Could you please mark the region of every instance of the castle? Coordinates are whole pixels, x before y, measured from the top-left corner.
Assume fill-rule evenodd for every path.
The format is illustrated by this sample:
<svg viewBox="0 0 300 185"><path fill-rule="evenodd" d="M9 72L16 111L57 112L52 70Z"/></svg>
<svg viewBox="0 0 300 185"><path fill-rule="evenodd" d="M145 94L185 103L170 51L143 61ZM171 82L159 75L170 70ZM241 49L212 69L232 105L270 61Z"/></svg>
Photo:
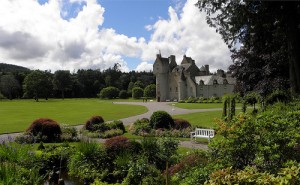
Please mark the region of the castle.
<svg viewBox="0 0 300 185"><path fill-rule="evenodd" d="M216 74L211 74L209 70L209 65L202 66L200 69L196 66L195 61L190 57L184 55L181 64L177 66L176 60L174 55L170 55L168 58L164 58L158 53L155 62L153 65L153 72L156 77L156 97L158 102L169 101L176 101L183 100L189 97L201 97L208 98L213 96L217 97L221 97L225 94L233 93L234 87L236 83L235 78L231 77L231 74L226 73L222 70L218 69Z"/></svg>

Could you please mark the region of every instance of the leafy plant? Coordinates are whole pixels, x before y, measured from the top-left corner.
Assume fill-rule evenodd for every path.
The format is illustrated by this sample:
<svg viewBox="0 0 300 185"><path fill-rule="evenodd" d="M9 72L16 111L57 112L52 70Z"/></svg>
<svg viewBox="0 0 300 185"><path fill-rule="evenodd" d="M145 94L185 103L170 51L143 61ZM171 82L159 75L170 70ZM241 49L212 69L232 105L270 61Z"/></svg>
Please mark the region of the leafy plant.
<svg viewBox="0 0 300 185"><path fill-rule="evenodd" d="M157 111L153 113L150 118L150 126L155 129L162 128L170 129L170 128L174 127L174 121L173 119L167 112L163 111Z"/></svg>

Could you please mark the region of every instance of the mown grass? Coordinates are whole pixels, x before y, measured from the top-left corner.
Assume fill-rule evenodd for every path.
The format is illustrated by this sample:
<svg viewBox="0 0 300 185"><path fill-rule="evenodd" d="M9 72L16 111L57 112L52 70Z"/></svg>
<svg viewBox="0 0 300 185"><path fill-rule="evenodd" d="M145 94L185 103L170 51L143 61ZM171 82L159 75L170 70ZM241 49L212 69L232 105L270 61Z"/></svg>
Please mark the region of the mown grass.
<svg viewBox="0 0 300 185"><path fill-rule="evenodd" d="M4 101L0 101L0 133L7 133L24 131L31 123L34 120L38 118L50 118L55 120L61 124L72 125L77 125L84 124L86 120L95 115L99 115L103 117L107 121L112 120L116 120L140 114L147 112L147 108L143 106L131 105L113 104L111 100L89 99L67 99L63 100L59 99L52 99L48 100L41 100L40 102L36 102L33 100L20 100Z"/></svg>
<svg viewBox="0 0 300 185"><path fill-rule="evenodd" d="M222 108L223 106L223 104L221 103L174 103L170 104L170 105L174 104L176 107L186 109L205 109L218 108Z"/></svg>
<svg viewBox="0 0 300 185"><path fill-rule="evenodd" d="M184 119L190 122L191 125L200 127L205 128L213 128L215 124L215 120L218 119L220 119L222 115L222 111L211 111L209 112L201 112L188 114L178 115L173 116L173 118L179 118Z"/></svg>

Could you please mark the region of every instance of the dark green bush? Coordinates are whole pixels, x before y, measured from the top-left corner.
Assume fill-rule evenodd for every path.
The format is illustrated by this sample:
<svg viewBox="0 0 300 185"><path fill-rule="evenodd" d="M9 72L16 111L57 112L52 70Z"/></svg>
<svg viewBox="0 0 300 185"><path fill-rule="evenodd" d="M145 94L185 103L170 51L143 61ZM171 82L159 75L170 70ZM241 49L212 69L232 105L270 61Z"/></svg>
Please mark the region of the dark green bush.
<svg viewBox="0 0 300 185"><path fill-rule="evenodd" d="M191 124L186 120L178 118L174 119L174 128L178 130L187 129L185 128L191 127Z"/></svg>
<svg viewBox="0 0 300 185"><path fill-rule="evenodd" d="M170 115L167 112L163 111L157 111L153 113L150 118L150 126L155 129L162 128L164 128L169 129L174 127L174 121Z"/></svg>
<svg viewBox="0 0 300 185"><path fill-rule="evenodd" d="M149 133L151 131L151 127L149 123L149 120L146 118L144 118L140 120L139 119L137 120L130 126L129 131L133 134L137 135L141 135L144 136L144 135Z"/></svg>
<svg viewBox="0 0 300 185"><path fill-rule="evenodd" d="M125 133L126 132L125 127L122 121L118 120L115 120L115 121L108 123L105 124L110 128L108 129L119 129Z"/></svg>
<svg viewBox="0 0 300 185"><path fill-rule="evenodd" d="M134 87L132 90L132 98L137 99L141 98L143 95L143 89L139 87Z"/></svg>
<svg viewBox="0 0 300 185"><path fill-rule="evenodd" d="M99 98L106 98L110 99L117 98L119 95L120 90L118 88L111 86L109 87L103 88L100 92L99 96L101 97Z"/></svg>
<svg viewBox="0 0 300 185"><path fill-rule="evenodd" d="M85 129L91 131L95 131L97 126L98 126L103 123L104 123L104 119L100 116L95 116L91 117L88 121L87 119L85 126Z"/></svg>
<svg viewBox="0 0 300 185"><path fill-rule="evenodd" d="M55 142L60 141L60 139L62 132L60 127L58 123L55 121L51 119L45 118L41 118L34 121L33 122L26 131L32 135L37 138L36 142L42 141L45 142Z"/></svg>
<svg viewBox="0 0 300 185"><path fill-rule="evenodd" d="M126 90L121 90L119 94L119 98L121 99L125 99L128 98L128 94Z"/></svg>

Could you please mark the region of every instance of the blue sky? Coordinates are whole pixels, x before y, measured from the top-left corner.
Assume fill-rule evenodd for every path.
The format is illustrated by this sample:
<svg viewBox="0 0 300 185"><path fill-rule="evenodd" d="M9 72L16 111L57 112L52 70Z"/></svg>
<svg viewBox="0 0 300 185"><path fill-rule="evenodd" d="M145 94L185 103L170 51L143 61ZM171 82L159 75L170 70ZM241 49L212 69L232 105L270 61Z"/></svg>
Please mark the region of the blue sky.
<svg viewBox="0 0 300 185"><path fill-rule="evenodd" d="M219 35L206 24L205 13L201 13L194 5L198 0L13 0L4 0L0 7L1 16L0 21L0 62L4 62L24 66L32 69L53 70L64 69L73 70L90 68L103 70L111 67L116 63L120 63L122 71L138 70L151 70L156 54L160 51L164 58L174 54L179 65L183 55L192 57L198 66L209 64L212 70L227 68L231 62L229 50Z"/></svg>

